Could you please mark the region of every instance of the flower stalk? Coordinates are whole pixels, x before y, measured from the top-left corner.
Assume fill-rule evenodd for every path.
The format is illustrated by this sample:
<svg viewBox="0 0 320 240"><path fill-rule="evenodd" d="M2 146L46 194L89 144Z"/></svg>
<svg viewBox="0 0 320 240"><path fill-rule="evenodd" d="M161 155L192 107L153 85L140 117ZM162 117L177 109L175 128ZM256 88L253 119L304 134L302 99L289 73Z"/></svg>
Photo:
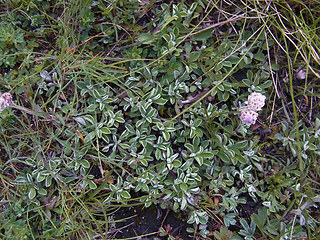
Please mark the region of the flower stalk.
<svg viewBox="0 0 320 240"><path fill-rule="evenodd" d="M26 113L34 116L35 114L34 112L23 107L15 104L12 100L12 95L9 93L3 93L0 97L0 114L5 108L10 107L17 109ZM42 117L46 118L50 120L56 120L56 117L52 115L47 116L43 116L39 115Z"/></svg>

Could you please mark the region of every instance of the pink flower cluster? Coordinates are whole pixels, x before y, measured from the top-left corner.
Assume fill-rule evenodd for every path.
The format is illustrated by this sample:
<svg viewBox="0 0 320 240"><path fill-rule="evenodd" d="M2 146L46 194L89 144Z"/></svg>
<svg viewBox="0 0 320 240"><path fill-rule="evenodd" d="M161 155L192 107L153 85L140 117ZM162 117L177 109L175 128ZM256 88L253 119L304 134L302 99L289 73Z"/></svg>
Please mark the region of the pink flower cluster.
<svg viewBox="0 0 320 240"><path fill-rule="evenodd" d="M246 101L247 106L241 111L241 115L240 118L243 124L249 126L255 123L258 117L258 115L257 111L260 111L265 104L265 100L266 98L263 94L254 92L250 95L249 95L247 103Z"/></svg>
<svg viewBox="0 0 320 240"><path fill-rule="evenodd" d="M254 92L250 95L249 95L247 103L247 108L252 110L255 111L260 111L265 104L265 100L266 98L263 94Z"/></svg>
<svg viewBox="0 0 320 240"><path fill-rule="evenodd" d="M240 118L243 124L247 125L248 126L253 125L251 124L255 124L256 121L258 116L258 113L254 111L247 109L245 109L241 111L241 115Z"/></svg>
<svg viewBox="0 0 320 240"><path fill-rule="evenodd" d="M0 112L2 112L5 108L10 106L13 105L12 96L10 93L5 93L1 95L0 98Z"/></svg>

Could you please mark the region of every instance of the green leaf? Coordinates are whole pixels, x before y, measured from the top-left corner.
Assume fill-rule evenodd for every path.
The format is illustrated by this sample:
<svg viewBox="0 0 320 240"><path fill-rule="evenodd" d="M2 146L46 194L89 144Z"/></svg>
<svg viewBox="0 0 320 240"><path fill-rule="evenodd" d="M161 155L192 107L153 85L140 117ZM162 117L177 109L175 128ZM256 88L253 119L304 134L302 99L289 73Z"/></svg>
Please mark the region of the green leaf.
<svg viewBox="0 0 320 240"><path fill-rule="evenodd" d="M247 75L247 80L248 78L251 82L253 79L254 75L252 71L250 70L248 70Z"/></svg>
<svg viewBox="0 0 320 240"><path fill-rule="evenodd" d="M89 188L92 189L96 189L97 187L96 183L91 180L89 180L88 184L89 182Z"/></svg>
<svg viewBox="0 0 320 240"><path fill-rule="evenodd" d="M181 202L181 206L180 209L183 210L186 208L187 202L186 198L184 197L183 197Z"/></svg>
<svg viewBox="0 0 320 240"><path fill-rule="evenodd" d="M236 157L231 156L231 161L233 165L236 165L238 160Z"/></svg>
<svg viewBox="0 0 320 240"><path fill-rule="evenodd" d="M272 81L270 80L268 80L262 84L261 84L258 86L262 89L268 88L272 85Z"/></svg>
<svg viewBox="0 0 320 240"><path fill-rule="evenodd" d="M84 118L83 119L88 122L92 124L94 124L95 120L94 119L91 115L86 115L82 117Z"/></svg>
<svg viewBox="0 0 320 240"><path fill-rule="evenodd" d="M74 120L79 123L85 126L86 124L85 120L81 117L75 117Z"/></svg>
<svg viewBox="0 0 320 240"><path fill-rule="evenodd" d="M203 133L201 129L200 128L196 128L195 132L197 136L202 137L203 135Z"/></svg>
<svg viewBox="0 0 320 240"><path fill-rule="evenodd" d="M189 62L193 62L197 61L201 54L199 51L195 51L197 52L191 52L188 59Z"/></svg>
<svg viewBox="0 0 320 240"><path fill-rule="evenodd" d="M271 219L265 228L267 231L273 235L277 235L275 236L279 235L278 230L280 225L280 221L277 219Z"/></svg>
<svg viewBox="0 0 320 240"><path fill-rule="evenodd" d="M131 126L133 125L127 124L126 123L125 127L129 132L135 134L135 131L133 127Z"/></svg>
<svg viewBox="0 0 320 240"><path fill-rule="evenodd" d="M233 56L230 56L227 60L231 62L233 64L239 63L238 62L240 59L241 58L235 55L231 55Z"/></svg>
<svg viewBox="0 0 320 240"><path fill-rule="evenodd" d="M173 166L176 168L180 167L182 163L181 162L179 159L175 159L173 162Z"/></svg>
<svg viewBox="0 0 320 240"><path fill-rule="evenodd" d="M179 17L175 16L172 16L168 17L165 19L166 23L161 26L161 30L165 29L168 24L173 21L177 19Z"/></svg>
<svg viewBox="0 0 320 240"><path fill-rule="evenodd" d="M229 227L231 225L235 225L236 223L236 218L235 220L236 215L233 213L229 213L225 215L223 220L226 227Z"/></svg>
<svg viewBox="0 0 320 240"><path fill-rule="evenodd" d="M254 54L254 59L260 61L264 61L265 59L265 57L263 53L261 52L257 52L259 53Z"/></svg>
<svg viewBox="0 0 320 240"><path fill-rule="evenodd" d="M167 132L163 131L162 133L163 137L165 140L165 141L169 141L170 137L170 134Z"/></svg>
<svg viewBox="0 0 320 240"><path fill-rule="evenodd" d="M45 189L41 188L38 190L38 193L41 195L47 195L47 191Z"/></svg>
<svg viewBox="0 0 320 240"><path fill-rule="evenodd" d="M229 157L223 152L221 152L217 155L223 162L227 163L231 162L230 161Z"/></svg>
<svg viewBox="0 0 320 240"><path fill-rule="evenodd" d="M192 85L190 88L190 92L195 92L193 91L197 90L197 86Z"/></svg>
<svg viewBox="0 0 320 240"><path fill-rule="evenodd" d="M228 225L227 224L225 228L225 226L221 226L220 231L221 232L215 231L213 234L215 238L215 239L220 240L231 240L233 235L233 232L227 229Z"/></svg>
<svg viewBox="0 0 320 240"><path fill-rule="evenodd" d="M276 71L280 70L280 65L274 63L271 65L272 69L272 70Z"/></svg>
<svg viewBox="0 0 320 240"><path fill-rule="evenodd" d="M243 79L242 81L247 87L251 87L252 83L249 79Z"/></svg>
<svg viewBox="0 0 320 240"><path fill-rule="evenodd" d="M120 123L124 123L126 121L121 117L116 117L115 120L116 121Z"/></svg>
<svg viewBox="0 0 320 240"><path fill-rule="evenodd" d="M206 217L202 216L198 216L199 222L202 224L207 224L207 220Z"/></svg>
<svg viewBox="0 0 320 240"><path fill-rule="evenodd" d="M125 143L120 143L119 146L124 149L127 149L131 146L129 144Z"/></svg>
<svg viewBox="0 0 320 240"><path fill-rule="evenodd" d="M261 207L260 209L259 207L258 214L254 214L251 216L252 220L253 221L254 221L257 226L261 229L263 228L267 221L268 216L267 209L266 207Z"/></svg>
<svg viewBox="0 0 320 240"><path fill-rule="evenodd" d="M45 185L46 187L50 187L52 183L52 177L51 176L47 176L47 178L45 180Z"/></svg>
<svg viewBox="0 0 320 240"><path fill-rule="evenodd" d="M28 173L27 172L26 177L29 183L30 181L30 183L33 182L33 179L30 173Z"/></svg>
<svg viewBox="0 0 320 240"><path fill-rule="evenodd" d="M148 184L144 183L142 185L142 190L146 192L150 191L149 190Z"/></svg>
<svg viewBox="0 0 320 240"><path fill-rule="evenodd" d="M111 132L109 128L107 127L103 127L100 129L103 134L110 134Z"/></svg>
<svg viewBox="0 0 320 240"><path fill-rule="evenodd" d="M202 119L201 118L197 118L194 122L194 126L197 127L199 127L202 123Z"/></svg>
<svg viewBox="0 0 320 240"><path fill-rule="evenodd" d="M264 169L260 163L253 161L253 164L260 172L264 172Z"/></svg>
<svg viewBox="0 0 320 240"><path fill-rule="evenodd" d="M141 164L147 167L148 165L148 161L146 159L142 158L138 160L142 163Z"/></svg>
<svg viewBox="0 0 320 240"><path fill-rule="evenodd" d="M130 199L131 197L131 196L128 191L123 191L120 193L121 197L122 197L126 199Z"/></svg>
<svg viewBox="0 0 320 240"><path fill-rule="evenodd" d="M234 150L239 149L243 149L247 147L248 145L248 141L246 140L242 140L244 141L240 141L236 143L229 147L230 149Z"/></svg>
<svg viewBox="0 0 320 240"><path fill-rule="evenodd" d="M155 37L155 36L149 33L141 33L138 38L138 41L144 44L150 44L154 42L156 38Z"/></svg>
<svg viewBox="0 0 320 240"><path fill-rule="evenodd" d="M34 198L35 198L36 194L36 190L33 188L32 187L29 191L28 196L30 200Z"/></svg>
<svg viewBox="0 0 320 240"><path fill-rule="evenodd" d="M242 218L240 219L240 223L245 230L249 232L250 232L250 228L246 220Z"/></svg>
<svg viewBox="0 0 320 240"><path fill-rule="evenodd" d="M236 155L237 160L241 163L244 164L248 163L247 162L247 159L245 158L241 155Z"/></svg>
<svg viewBox="0 0 320 240"><path fill-rule="evenodd" d="M200 156L204 158L213 158L214 154L211 152L204 152L199 155Z"/></svg>
<svg viewBox="0 0 320 240"><path fill-rule="evenodd" d="M220 63L221 64L217 64L214 69L216 72L220 71L222 69L223 65Z"/></svg>
<svg viewBox="0 0 320 240"><path fill-rule="evenodd" d="M166 99L160 98L158 99L154 101L152 101L156 104L161 105L165 105L167 101Z"/></svg>
<svg viewBox="0 0 320 240"><path fill-rule="evenodd" d="M179 185L181 190L186 191L187 191L188 187L189 186L185 183L183 183Z"/></svg>
<svg viewBox="0 0 320 240"><path fill-rule="evenodd" d="M185 171L186 170L192 165L193 161L189 160L185 162L180 168L181 170Z"/></svg>
<svg viewBox="0 0 320 240"><path fill-rule="evenodd" d="M218 90L223 91L224 91L224 86L223 85L219 85L217 86Z"/></svg>
<svg viewBox="0 0 320 240"><path fill-rule="evenodd" d="M197 136L196 135L193 139L193 145L192 145L188 143L188 145L187 145L189 149L195 149L195 148L199 146L200 142L200 138ZM190 151L192 152L193 150Z"/></svg>
<svg viewBox="0 0 320 240"><path fill-rule="evenodd" d="M221 63L223 64L222 65L225 67L230 67L231 68L232 67L232 63L229 61L225 61Z"/></svg>
<svg viewBox="0 0 320 240"><path fill-rule="evenodd" d="M42 175L40 171L37 175L37 182L41 182L47 177L43 175Z"/></svg>
<svg viewBox="0 0 320 240"><path fill-rule="evenodd" d="M202 32L195 35L194 34L194 39L197 41L205 41L211 37L212 35L213 30L211 29L207 29L209 30L202 31Z"/></svg>
<svg viewBox="0 0 320 240"><path fill-rule="evenodd" d="M198 156L199 157L195 157L195 159L199 164L201 167L203 165L203 161L204 162L202 157Z"/></svg>
<svg viewBox="0 0 320 240"><path fill-rule="evenodd" d="M317 146L311 143L309 145L309 149L310 151L314 151L318 149Z"/></svg>
<svg viewBox="0 0 320 240"><path fill-rule="evenodd" d="M247 65L251 64L252 60L250 57L245 56L244 55L243 60L245 63Z"/></svg>
<svg viewBox="0 0 320 240"><path fill-rule="evenodd" d="M160 149L156 149L155 154L155 156L157 160L161 159L162 153Z"/></svg>
<svg viewBox="0 0 320 240"><path fill-rule="evenodd" d="M85 168L89 168L90 167L90 163L85 159L82 159L78 162Z"/></svg>

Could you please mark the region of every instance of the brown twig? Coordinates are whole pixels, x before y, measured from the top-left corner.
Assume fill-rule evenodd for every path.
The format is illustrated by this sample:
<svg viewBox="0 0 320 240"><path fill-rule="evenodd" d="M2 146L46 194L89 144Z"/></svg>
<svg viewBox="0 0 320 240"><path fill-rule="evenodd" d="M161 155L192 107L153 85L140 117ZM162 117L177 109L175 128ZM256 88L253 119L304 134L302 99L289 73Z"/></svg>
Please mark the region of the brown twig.
<svg viewBox="0 0 320 240"><path fill-rule="evenodd" d="M198 34L202 32L216 27L232 22L245 18L241 16L239 17L231 18L227 20L216 23L209 26L205 28L191 34L190 35L190 36Z"/></svg>
<svg viewBox="0 0 320 240"><path fill-rule="evenodd" d="M164 218L161 223L160 227L163 227L165 221L170 211L170 209L167 209L166 214Z"/></svg>
<svg viewBox="0 0 320 240"><path fill-rule="evenodd" d="M181 100L181 104L189 104L197 101L198 100L205 94L209 91L209 89L205 89L204 91L189 99L185 100Z"/></svg>

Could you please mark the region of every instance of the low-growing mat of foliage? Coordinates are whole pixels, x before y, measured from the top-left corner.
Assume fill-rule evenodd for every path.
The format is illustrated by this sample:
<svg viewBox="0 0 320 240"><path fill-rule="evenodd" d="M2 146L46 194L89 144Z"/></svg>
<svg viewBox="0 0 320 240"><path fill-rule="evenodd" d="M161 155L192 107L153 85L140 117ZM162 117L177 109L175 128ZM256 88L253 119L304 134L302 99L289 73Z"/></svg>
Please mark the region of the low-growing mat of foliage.
<svg viewBox="0 0 320 240"><path fill-rule="evenodd" d="M195 1L131 0L1 0L0 5L0 92L9 94L1 96L0 110L0 239L216 239L220 240L263 239L319 239L320 164L320 116L319 99L320 74L319 39L320 5L319 0L263 0L199 0ZM256 110L249 106L251 96L258 96L260 101ZM12 96L12 102L5 104L5 96Z"/></svg>

